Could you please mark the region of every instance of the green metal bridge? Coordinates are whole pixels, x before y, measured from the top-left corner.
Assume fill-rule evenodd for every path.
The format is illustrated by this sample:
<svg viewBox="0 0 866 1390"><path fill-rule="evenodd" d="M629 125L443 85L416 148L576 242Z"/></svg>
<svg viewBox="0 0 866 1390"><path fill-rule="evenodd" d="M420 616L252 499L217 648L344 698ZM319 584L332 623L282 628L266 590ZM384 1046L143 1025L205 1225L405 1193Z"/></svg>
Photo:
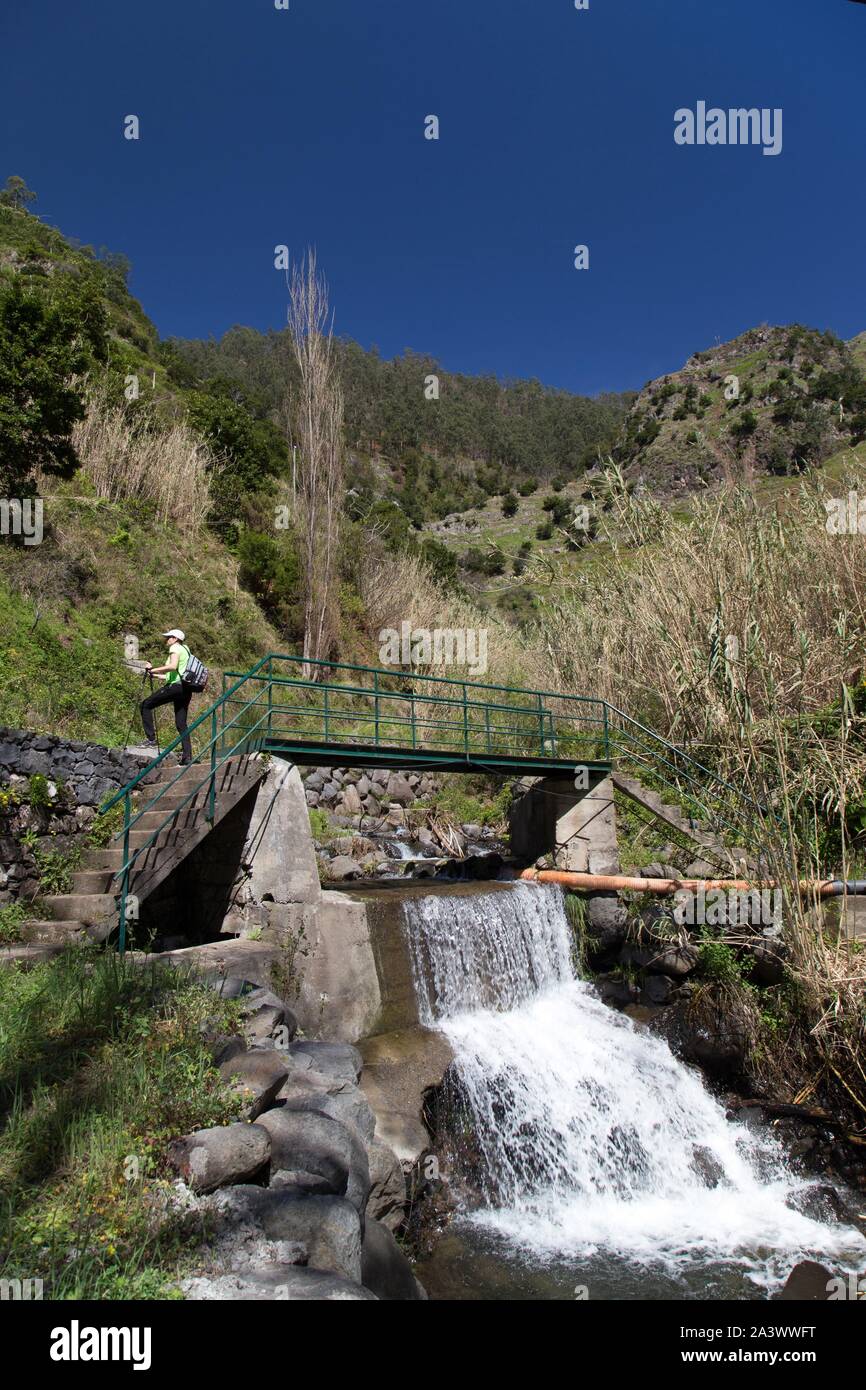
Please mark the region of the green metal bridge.
<svg viewBox="0 0 866 1390"><path fill-rule="evenodd" d="M638 768L669 789L692 814L738 833L763 810L687 753L605 701L596 698L501 686L271 653L246 672L226 672L219 698L189 726L194 743L194 770L183 768L155 788L144 782L181 744L176 737L148 767L102 807L103 812L123 804L122 863L116 873L120 902L120 948L125 944L126 904L132 878L144 855L160 843L181 811L200 809L213 823L218 775L229 761L269 752L301 765L334 766L359 765L509 776L573 777L576 789L588 790L618 765Z"/></svg>

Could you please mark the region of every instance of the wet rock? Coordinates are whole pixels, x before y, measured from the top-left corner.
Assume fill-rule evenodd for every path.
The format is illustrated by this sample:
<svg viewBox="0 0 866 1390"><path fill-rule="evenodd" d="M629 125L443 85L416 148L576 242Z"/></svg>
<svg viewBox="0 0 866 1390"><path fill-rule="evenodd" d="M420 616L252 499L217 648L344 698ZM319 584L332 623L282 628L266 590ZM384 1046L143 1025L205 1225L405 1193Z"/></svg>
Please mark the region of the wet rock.
<svg viewBox="0 0 866 1390"><path fill-rule="evenodd" d="M775 1301L825 1301L829 1299L830 1286L833 1280L833 1274L823 1266L812 1260L805 1260L797 1264L790 1273L783 1288L772 1296Z"/></svg>
<svg viewBox="0 0 866 1390"><path fill-rule="evenodd" d="M648 975L643 984L640 994L641 1003L653 1006L661 1006L669 1003L673 990L673 985L669 977L665 975Z"/></svg>
<svg viewBox="0 0 866 1390"><path fill-rule="evenodd" d="M626 940L628 914L625 907L615 895L605 897L595 895L589 898L587 905L587 917L588 931L597 945L599 952L608 952L617 948Z"/></svg>
<svg viewBox="0 0 866 1390"><path fill-rule="evenodd" d="M705 1187L713 1189L717 1188L724 1175L724 1167L710 1150L704 1146L696 1146L694 1152L691 1166Z"/></svg>
<svg viewBox="0 0 866 1390"><path fill-rule="evenodd" d="M739 1015L729 1001L716 1004L711 998L702 1009L695 1009L690 998L679 999L660 1012L651 1029L665 1038L674 1052L686 1061L695 1063L716 1080L730 1080L742 1072L750 1039L749 1020Z"/></svg>
<svg viewBox="0 0 866 1390"><path fill-rule="evenodd" d="M381 1140L373 1139L368 1147L371 1187L367 1205L367 1214L389 1228L392 1232L396 1232L404 1223L407 1200L405 1175L400 1161L392 1149Z"/></svg>
<svg viewBox="0 0 866 1390"><path fill-rule="evenodd" d="M816 1183L790 1195L785 1202L786 1206L816 1221L826 1224L838 1223L858 1225L856 1216L845 1204L835 1189L828 1184L820 1184Z"/></svg>
<svg viewBox="0 0 866 1390"><path fill-rule="evenodd" d="M380 1299L390 1301L417 1301L426 1299L426 1293L415 1278L410 1265L400 1249L391 1231L383 1224L374 1219L369 1219L366 1224L362 1250L362 1283Z"/></svg>
<svg viewBox="0 0 866 1390"><path fill-rule="evenodd" d="M602 1001L609 1006L620 1009L637 1002L639 994L638 986L624 976L616 973L597 976L595 983Z"/></svg>

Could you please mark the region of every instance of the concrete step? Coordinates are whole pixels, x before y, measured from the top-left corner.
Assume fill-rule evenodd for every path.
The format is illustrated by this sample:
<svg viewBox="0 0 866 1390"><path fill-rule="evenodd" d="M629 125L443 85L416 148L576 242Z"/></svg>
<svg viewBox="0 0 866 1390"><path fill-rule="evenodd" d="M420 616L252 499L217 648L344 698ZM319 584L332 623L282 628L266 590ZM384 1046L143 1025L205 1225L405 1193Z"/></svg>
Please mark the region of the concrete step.
<svg viewBox="0 0 866 1390"><path fill-rule="evenodd" d="M76 895L105 894L111 893L114 888L114 877L111 868L101 868L99 869L87 869L75 872L72 877L73 891ZM120 868L120 863L116 866Z"/></svg>
<svg viewBox="0 0 866 1390"><path fill-rule="evenodd" d="M168 808L164 809L156 808L143 814L136 822L136 831L130 834L145 831L149 835L165 825L167 829L175 830L194 825L204 813L205 807L191 804L179 811Z"/></svg>
<svg viewBox="0 0 866 1390"><path fill-rule="evenodd" d="M45 907L52 920L74 920L86 926L101 923L107 918L117 917L117 907L114 895L108 894L74 894L52 895L44 900Z"/></svg>
<svg viewBox="0 0 866 1390"><path fill-rule="evenodd" d="M32 943L62 943L87 940L87 931L81 921L64 919L38 920L26 920L21 926L21 936L24 941Z"/></svg>
<svg viewBox="0 0 866 1390"><path fill-rule="evenodd" d="M57 955L64 949L68 942L65 940L60 942L40 943L22 942L0 948L0 966L19 966L25 968L31 968Z"/></svg>

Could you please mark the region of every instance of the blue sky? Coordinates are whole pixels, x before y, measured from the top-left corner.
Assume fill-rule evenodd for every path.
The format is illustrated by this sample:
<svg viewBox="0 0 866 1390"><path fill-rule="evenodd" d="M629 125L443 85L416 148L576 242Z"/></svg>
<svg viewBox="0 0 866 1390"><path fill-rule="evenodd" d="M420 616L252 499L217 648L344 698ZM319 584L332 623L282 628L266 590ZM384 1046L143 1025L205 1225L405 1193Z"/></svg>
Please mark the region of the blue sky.
<svg viewBox="0 0 866 1390"><path fill-rule="evenodd" d="M591 0L588 12L568 0L292 0L288 11L276 11L273 0L75 0L5 0L0 26L3 78L0 90L1 176L19 172L40 195L36 210L65 232L127 254L134 265L131 286L163 335L218 336L235 323L277 328L285 322L285 283L273 266L273 247L284 242L295 255L314 243L331 285L337 330L391 355L407 346L432 353L449 369L528 377L580 392L637 387L701 349L761 322L800 321L850 336L866 328L863 268L866 251L866 7L839 0ZM783 108L784 148L776 159L751 148L677 147L673 113L700 100L713 105ZM139 142L123 139L123 117L134 112L142 122ZM573 246L590 245L590 271L573 269ZM424 140L424 117L440 117L440 141Z"/></svg>

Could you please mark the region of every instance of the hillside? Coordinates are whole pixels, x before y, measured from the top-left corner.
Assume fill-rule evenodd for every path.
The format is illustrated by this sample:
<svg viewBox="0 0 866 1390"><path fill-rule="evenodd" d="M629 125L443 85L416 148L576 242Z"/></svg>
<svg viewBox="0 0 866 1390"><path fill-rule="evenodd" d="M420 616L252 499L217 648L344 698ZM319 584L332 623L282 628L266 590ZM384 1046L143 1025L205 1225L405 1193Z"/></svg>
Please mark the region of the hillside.
<svg viewBox="0 0 866 1390"><path fill-rule="evenodd" d="M679 494L757 473L787 477L819 465L846 445L857 445L866 435L866 348L863 335L847 344L831 333L794 325L756 328L729 342L694 354L681 370L648 383L635 400L614 451L615 460L631 475L664 494Z"/></svg>

